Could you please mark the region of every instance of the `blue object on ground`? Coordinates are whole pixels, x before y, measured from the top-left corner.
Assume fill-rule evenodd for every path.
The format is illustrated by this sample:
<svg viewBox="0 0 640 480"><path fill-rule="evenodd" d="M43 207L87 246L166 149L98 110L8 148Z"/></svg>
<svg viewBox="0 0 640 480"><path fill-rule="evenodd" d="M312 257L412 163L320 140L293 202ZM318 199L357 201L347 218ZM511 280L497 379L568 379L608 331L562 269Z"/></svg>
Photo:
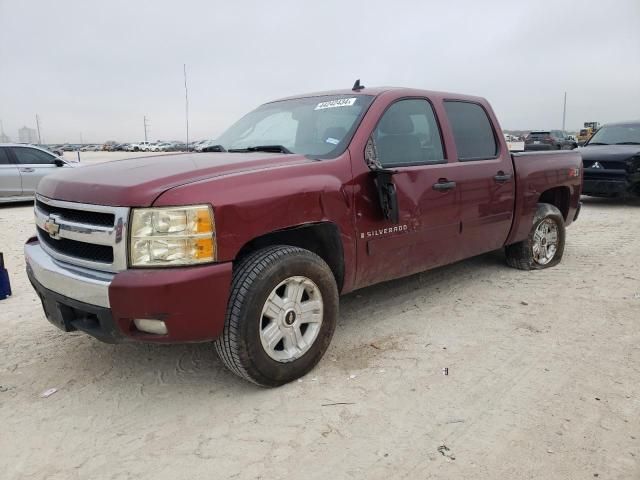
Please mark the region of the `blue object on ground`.
<svg viewBox="0 0 640 480"><path fill-rule="evenodd" d="M4 260L3 255L4 254L0 253L0 300L5 299L12 294L8 272L4 266Z"/></svg>

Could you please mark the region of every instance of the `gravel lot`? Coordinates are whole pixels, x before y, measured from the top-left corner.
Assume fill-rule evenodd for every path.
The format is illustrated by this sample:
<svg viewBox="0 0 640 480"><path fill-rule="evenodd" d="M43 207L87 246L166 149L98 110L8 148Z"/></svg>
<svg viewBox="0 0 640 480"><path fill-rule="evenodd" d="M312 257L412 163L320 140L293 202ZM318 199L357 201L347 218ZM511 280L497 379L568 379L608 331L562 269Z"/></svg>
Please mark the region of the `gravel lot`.
<svg viewBox="0 0 640 480"><path fill-rule="evenodd" d="M302 380L275 390L259 389L226 372L209 344L177 346L107 345L79 333L64 334L48 323L25 275L21 244L34 231L30 204L0 207L0 251L4 251L15 295L0 303L0 470L2 479L141 479L224 478L513 479L640 479L640 203L586 199L580 220L569 229L564 260L556 269L524 273L506 267L500 251L432 271L358 291L342 298L339 324L331 347L321 364ZM40 395L51 387L58 391L45 399Z"/></svg>

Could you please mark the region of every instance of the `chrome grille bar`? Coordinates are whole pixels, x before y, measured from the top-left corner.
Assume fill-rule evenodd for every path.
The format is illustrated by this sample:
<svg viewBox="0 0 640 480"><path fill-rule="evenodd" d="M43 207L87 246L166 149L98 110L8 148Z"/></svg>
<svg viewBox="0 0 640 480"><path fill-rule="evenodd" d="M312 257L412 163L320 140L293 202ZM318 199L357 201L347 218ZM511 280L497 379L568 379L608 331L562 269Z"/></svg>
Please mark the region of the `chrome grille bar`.
<svg viewBox="0 0 640 480"><path fill-rule="evenodd" d="M118 272L127 269L127 239L129 211L129 207L114 207L55 200L47 198L37 194L34 209L35 220L42 248L52 257L60 261L87 268L111 272ZM104 246L113 248L113 263L105 263L94 258L82 257L65 252L62 246L65 242L60 243L60 249L56 245L56 241L63 239L83 244ZM84 223L74 220L83 216L74 214L76 211L79 215L83 212L93 212L113 215L114 220L111 226ZM50 210L58 213L50 213L45 211L45 207L54 207ZM48 239L43 239L42 235L49 235Z"/></svg>

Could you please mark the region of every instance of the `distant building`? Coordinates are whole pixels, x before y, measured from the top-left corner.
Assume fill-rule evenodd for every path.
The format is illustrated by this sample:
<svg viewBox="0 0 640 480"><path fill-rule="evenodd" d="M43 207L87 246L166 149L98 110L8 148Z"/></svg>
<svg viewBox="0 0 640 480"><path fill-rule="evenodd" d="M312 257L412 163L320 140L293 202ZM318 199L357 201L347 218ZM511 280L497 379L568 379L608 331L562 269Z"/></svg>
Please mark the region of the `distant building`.
<svg viewBox="0 0 640 480"><path fill-rule="evenodd" d="M38 139L36 130L24 126L23 128L19 129L18 134L19 132L19 143L37 143Z"/></svg>

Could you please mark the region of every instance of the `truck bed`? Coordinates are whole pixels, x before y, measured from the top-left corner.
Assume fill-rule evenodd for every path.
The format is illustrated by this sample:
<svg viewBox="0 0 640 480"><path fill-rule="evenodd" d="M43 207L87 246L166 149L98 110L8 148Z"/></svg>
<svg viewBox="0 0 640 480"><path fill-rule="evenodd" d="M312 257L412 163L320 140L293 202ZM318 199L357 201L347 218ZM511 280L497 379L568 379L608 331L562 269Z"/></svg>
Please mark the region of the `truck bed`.
<svg viewBox="0 0 640 480"><path fill-rule="evenodd" d="M582 161L581 154L575 150L566 150L554 152L537 152L515 153L511 154L516 177L516 196L514 214L514 221L506 245L512 244L524 240L529 233L538 202L543 196L553 197L557 196L561 199L562 211L567 226L573 222L579 209L582 180Z"/></svg>

